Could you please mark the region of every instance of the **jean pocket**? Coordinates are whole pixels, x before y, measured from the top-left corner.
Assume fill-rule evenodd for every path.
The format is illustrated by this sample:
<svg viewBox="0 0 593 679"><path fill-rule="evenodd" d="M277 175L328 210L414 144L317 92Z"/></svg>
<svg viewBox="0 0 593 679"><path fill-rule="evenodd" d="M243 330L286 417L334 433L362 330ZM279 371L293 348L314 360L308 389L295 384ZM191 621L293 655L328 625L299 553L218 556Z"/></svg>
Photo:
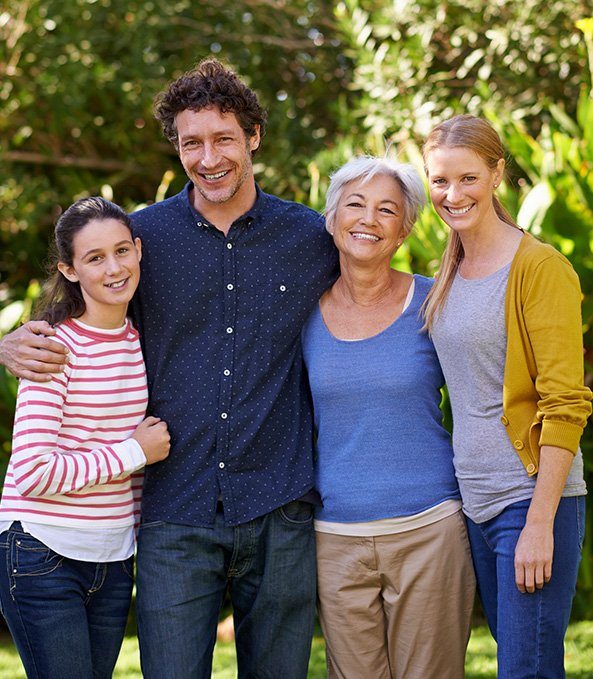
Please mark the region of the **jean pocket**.
<svg viewBox="0 0 593 679"><path fill-rule="evenodd" d="M157 520L153 521L141 522L138 528L139 532L144 530L147 529L159 527L164 525L165 523L164 521L160 520Z"/></svg>
<svg viewBox="0 0 593 679"><path fill-rule="evenodd" d="M281 518L286 522L293 525L306 525L311 523L313 519L313 508L311 504L307 502L303 502L299 500L295 500L286 504L278 509Z"/></svg>
<svg viewBox="0 0 593 679"><path fill-rule="evenodd" d="M134 557L132 556L127 559L121 561L121 565L124 572L133 580L134 578Z"/></svg>
<svg viewBox="0 0 593 679"><path fill-rule="evenodd" d="M27 533L12 533L10 536L10 547L11 575L14 577L46 575L60 567L65 557L63 557L52 550L43 543Z"/></svg>

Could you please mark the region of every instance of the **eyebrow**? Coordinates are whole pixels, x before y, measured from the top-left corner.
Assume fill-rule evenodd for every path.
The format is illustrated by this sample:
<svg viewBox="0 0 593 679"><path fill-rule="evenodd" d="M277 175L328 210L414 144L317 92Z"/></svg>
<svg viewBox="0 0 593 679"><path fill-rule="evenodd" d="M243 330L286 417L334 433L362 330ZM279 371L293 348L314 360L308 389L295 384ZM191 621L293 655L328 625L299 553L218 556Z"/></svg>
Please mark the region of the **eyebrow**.
<svg viewBox="0 0 593 679"><path fill-rule="evenodd" d="M356 192L347 195L346 198L347 199L354 197L356 197L360 198L364 200L366 199L364 195ZM397 201L395 201L391 199L386 198L379 201L382 203L390 203L397 206L398 205Z"/></svg>
<svg viewBox="0 0 593 679"><path fill-rule="evenodd" d="M234 136L236 133L236 131L230 128L216 131L212 136ZM186 140L197 139L202 137L199 133L195 132L196 133L188 133L187 135L178 137L180 142Z"/></svg>
<svg viewBox="0 0 593 679"><path fill-rule="evenodd" d="M83 259L92 254L103 251L105 249L103 248L95 248L90 250L89 250L82 255L80 259ZM130 240L127 239L120 241L113 245L115 246L116 248L124 244L132 244L134 243Z"/></svg>

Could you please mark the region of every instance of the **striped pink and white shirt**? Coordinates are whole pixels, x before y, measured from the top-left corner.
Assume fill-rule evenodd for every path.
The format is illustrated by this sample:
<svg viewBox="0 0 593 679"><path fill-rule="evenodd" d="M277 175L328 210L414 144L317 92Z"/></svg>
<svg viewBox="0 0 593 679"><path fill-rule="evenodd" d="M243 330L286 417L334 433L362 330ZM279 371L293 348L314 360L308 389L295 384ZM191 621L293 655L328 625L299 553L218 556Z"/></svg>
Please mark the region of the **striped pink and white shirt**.
<svg viewBox="0 0 593 679"><path fill-rule="evenodd" d="M54 526L77 527L84 530L133 527L139 520L143 472L139 471L146 462L141 446L130 436L144 418L148 397L145 368L137 332L129 321L116 333L92 328L71 319L57 326L56 338L69 349L69 360L63 373L52 376L51 383L37 383L22 379L19 387L13 433L12 450L0 504L0 523L15 520Z"/></svg>

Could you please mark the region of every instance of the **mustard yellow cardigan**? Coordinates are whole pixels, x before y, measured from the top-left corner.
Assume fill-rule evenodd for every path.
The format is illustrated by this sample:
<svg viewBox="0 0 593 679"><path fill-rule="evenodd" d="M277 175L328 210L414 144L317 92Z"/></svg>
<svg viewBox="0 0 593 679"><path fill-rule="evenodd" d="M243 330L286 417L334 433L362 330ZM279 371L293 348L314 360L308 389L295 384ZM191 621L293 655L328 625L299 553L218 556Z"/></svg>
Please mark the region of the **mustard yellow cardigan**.
<svg viewBox="0 0 593 679"><path fill-rule="evenodd" d="M580 286L578 277L568 260L551 246L540 242L525 232L511 265L505 300L505 319L507 342L503 390L503 415L500 419L529 476L537 474L540 448L544 445L556 446L576 453L583 430L591 411L592 391L582 383L584 375Z"/></svg>

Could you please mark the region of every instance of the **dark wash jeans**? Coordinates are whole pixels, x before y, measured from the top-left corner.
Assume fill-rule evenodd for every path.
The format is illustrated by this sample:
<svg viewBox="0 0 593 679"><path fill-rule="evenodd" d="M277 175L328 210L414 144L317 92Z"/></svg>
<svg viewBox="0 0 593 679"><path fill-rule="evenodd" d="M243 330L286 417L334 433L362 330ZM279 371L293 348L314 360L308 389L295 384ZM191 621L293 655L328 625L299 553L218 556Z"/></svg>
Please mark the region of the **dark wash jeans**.
<svg viewBox="0 0 593 679"><path fill-rule="evenodd" d="M84 562L63 557L29 534L23 531L19 522L14 522L10 529L0 534L0 600L1 608L26 671L28 679L110 679L122 644L131 599L133 580L133 556L126 560L109 563Z"/></svg>
<svg viewBox="0 0 593 679"><path fill-rule="evenodd" d="M225 527L222 514L218 513L213 528L196 527L160 522L143 523L140 529L137 557L137 609L142 670L145 679L206 679L211 676L213 647L215 643L218 617L227 587L230 591L234 612L239 679L306 679L313 631L316 595L315 547L311 504L294 501L268 514L236 527Z"/></svg>
<svg viewBox="0 0 593 679"><path fill-rule="evenodd" d="M478 524L467 519L468 533L477 580L478 590L490 629L497 642L498 679L561 679L565 678L563 641L569 621L584 536L585 496L561 498L554 522L554 549L551 580L533 593L520 593L515 584L514 559L515 545L524 526L530 501L526 500L509 505L499 515L488 521Z"/></svg>

